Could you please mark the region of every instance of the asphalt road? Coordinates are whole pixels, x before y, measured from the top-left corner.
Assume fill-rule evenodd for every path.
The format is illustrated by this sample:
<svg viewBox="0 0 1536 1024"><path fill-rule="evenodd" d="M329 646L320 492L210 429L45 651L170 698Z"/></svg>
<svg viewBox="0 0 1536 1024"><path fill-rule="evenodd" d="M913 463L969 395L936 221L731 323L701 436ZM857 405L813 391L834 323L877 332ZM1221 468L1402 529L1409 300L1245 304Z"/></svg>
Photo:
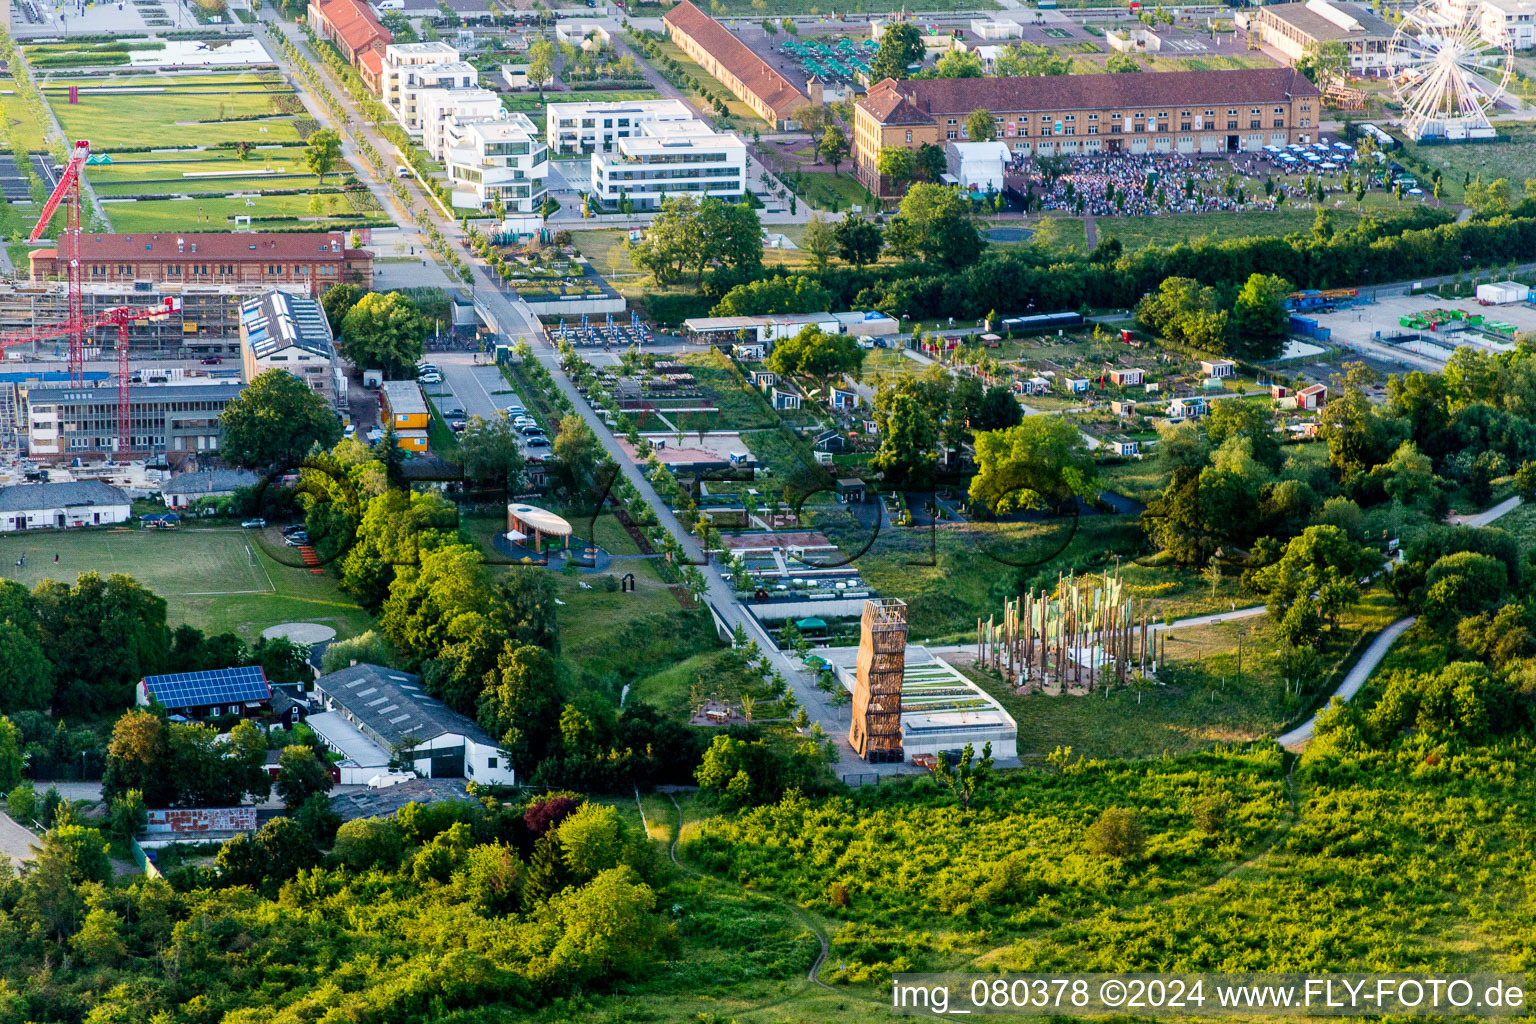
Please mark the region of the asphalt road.
<svg viewBox="0 0 1536 1024"><path fill-rule="evenodd" d="M40 842L39 837L19 824L6 814L0 813L0 851L9 856L18 865L32 858L34 846Z"/></svg>

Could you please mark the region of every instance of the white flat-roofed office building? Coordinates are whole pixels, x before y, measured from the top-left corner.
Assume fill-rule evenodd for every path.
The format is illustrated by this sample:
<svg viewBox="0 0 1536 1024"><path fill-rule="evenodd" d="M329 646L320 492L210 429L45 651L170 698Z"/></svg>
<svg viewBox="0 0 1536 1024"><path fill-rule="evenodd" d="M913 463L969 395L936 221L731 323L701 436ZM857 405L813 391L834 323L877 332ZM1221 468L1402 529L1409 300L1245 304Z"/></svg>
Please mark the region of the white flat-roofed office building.
<svg viewBox="0 0 1536 1024"><path fill-rule="evenodd" d="M418 94L416 104L422 133L423 147L435 161L446 162L445 150L448 144L449 125L482 120L496 120L505 113L499 94L479 87L466 89L426 89Z"/></svg>
<svg viewBox="0 0 1536 1024"><path fill-rule="evenodd" d="M453 184L452 203L456 209L488 210L498 198L508 214L536 214L547 196L548 148L538 139L535 124L523 113L504 113L501 118L477 120L462 124L451 120L444 125L445 147L444 161Z"/></svg>
<svg viewBox="0 0 1536 1024"><path fill-rule="evenodd" d="M459 59L459 51L452 46L441 42L391 44L385 49L380 76L380 100L406 130L415 132L421 129L421 116L418 106L419 93L428 89L470 89L478 84L478 73L472 65Z"/></svg>
<svg viewBox="0 0 1536 1024"><path fill-rule="evenodd" d="M594 153L591 158L592 192L607 206L617 206L626 195L638 210L655 210L667 197L685 194L701 199L708 195L736 202L744 195L746 176L746 147L739 137L730 133L718 133L699 120L683 122L646 122L635 136L617 140L615 153Z"/></svg>
<svg viewBox="0 0 1536 1024"><path fill-rule="evenodd" d="M584 103L550 103L546 109L546 141L554 155L612 152L618 140L636 135L642 123L655 121L676 122L693 120L696 114L685 104L676 98L645 101L607 101Z"/></svg>
<svg viewBox="0 0 1536 1024"><path fill-rule="evenodd" d="M1492 45L1502 45L1507 37L1514 49L1529 49L1536 45L1536 0L1481 0L1477 14L1480 34L1483 40Z"/></svg>

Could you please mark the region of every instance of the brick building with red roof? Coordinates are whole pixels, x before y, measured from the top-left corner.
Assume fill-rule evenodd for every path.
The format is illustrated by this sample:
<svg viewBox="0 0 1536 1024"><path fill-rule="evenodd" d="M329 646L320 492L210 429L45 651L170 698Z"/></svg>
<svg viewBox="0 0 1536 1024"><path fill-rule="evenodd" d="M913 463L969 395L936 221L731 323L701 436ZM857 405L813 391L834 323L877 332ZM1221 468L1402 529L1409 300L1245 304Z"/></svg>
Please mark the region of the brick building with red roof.
<svg viewBox="0 0 1536 1024"><path fill-rule="evenodd" d="M1321 93L1310 81L1291 68L963 79L881 80L855 105L853 155L859 181L883 196L900 191L876 170L880 150L967 141L966 120L974 110L987 110L993 117L994 137L1025 157L1093 155L1103 153L1172 153L1213 156L1315 140L1321 109Z"/></svg>
<svg viewBox="0 0 1536 1024"><path fill-rule="evenodd" d="M392 40L392 35L365 0L310 0L307 19L311 29L319 36L334 43L344 58L358 70L368 86L376 93L378 89L380 62L384 49Z"/></svg>
<svg viewBox="0 0 1536 1024"><path fill-rule="evenodd" d="M688 0L683 0L666 13L663 20L672 39L688 56L729 89L761 118L776 128L787 128L796 109L808 102L809 98L719 22L705 13Z"/></svg>
<svg viewBox="0 0 1536 1024"><path fill-rule="evenodd" d="M82 281L88 285L143 282L208 285L258 284L263 286L305 284L316 298L335 283L350 283L370 290L373 278L373 252L346 248L343 232L283 233L160 233L106 234L81 232ZM58 250L37 248L29 254L31 280L37 284L60 275Z"/></svg>

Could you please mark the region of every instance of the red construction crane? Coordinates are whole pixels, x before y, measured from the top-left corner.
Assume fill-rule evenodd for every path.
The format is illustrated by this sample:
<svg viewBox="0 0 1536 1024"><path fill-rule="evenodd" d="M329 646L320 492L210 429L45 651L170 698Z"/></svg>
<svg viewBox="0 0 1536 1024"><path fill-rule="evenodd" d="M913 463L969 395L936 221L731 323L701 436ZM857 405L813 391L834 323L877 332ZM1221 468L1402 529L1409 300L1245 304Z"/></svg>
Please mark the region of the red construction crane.
<svg viewBox="0 0 1536 1024"><path fill-rule="evenodd" d="M33 243L43 235L61 203L65 204L66 224L57 241L58 259L67 281L67 315L64 321L16 332L0 333L0 350L14 345L67 336L69 340L68 367L71 385L84 385L85 333L100 327L115 325L118 329L118 455L125 458L131 447L129 391L129 324L180 311L180 299L168 296L159 307L116 307L86 318L83 313L80 214L80 175L90 155L90 143L79 139L28 240Z"/></svg>

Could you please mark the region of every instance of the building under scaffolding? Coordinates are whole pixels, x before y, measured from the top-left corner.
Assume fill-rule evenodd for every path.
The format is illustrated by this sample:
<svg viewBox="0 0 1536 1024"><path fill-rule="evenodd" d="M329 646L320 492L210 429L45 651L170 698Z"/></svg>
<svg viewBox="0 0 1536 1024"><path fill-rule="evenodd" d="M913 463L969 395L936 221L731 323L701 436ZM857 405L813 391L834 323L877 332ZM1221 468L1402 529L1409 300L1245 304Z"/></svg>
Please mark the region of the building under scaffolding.
<svg viewBox="0 0 1536 1024"><path fill-rule="evenodd" d="M150 320L138 321L129 325L131 352L168 358L202 358L217 356L238 359L240 348L240 313L242 304L274 289L260 284L191 285L138 282L131 284L84 284L82 291L83 312L86 317L125 305L142 306L159 304L164 298L173 296L181 299L181 310ZM69 317L64 281L43 283L0 283L0 332L22 330L44 323L61 322ZM87 359L109 358L117 350L117 326L104 326L87 336ZM31 356L63 355L62 347L56 354L54 341L12 346L6 353L11 361ZM293 285L279 289L293 294L308 296L307 286Z"/></svg>

